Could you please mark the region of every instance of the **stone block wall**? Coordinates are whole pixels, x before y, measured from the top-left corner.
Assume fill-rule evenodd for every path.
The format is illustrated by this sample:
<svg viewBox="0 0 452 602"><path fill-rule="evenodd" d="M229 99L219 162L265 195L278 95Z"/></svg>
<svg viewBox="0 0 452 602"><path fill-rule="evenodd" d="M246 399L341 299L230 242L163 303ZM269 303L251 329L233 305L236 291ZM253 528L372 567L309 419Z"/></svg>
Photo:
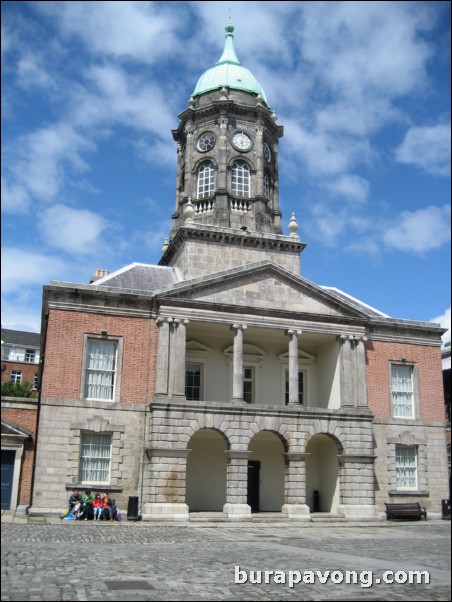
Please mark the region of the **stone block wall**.
<svg viewBox="0 0 452 602"><path fill-rule="evenodd" d="M375 480L376 502L380 510L384 511L384 502L404 502L417 501L428 509L430 514L439 516L441 512L441 500L449 497L447 449L444 424L440 422L401 419L403 420L380 419L375 419L374 429L375 443ZM418 485L417 489L412 491L398 491L396 483L395 462L395 449L397 444L402 445L414 445L417 449L417 463Z"/></svg>
<svg viewBox="0 0 452 602"><path fill-rule="evenodd" d="M309 440L317 434L329 435L337 444L338 460L342 465L341 480L346 503L352 505L360 504L369 506L374 504L373 475L374 454L371 415L328 411L320 412L286 408L209 404L210 405L171 402L164 402L163 398L154 400L151 406L150 422L148 431L149 463L145 471L143 503L184 503L183 489L185 485L183 470L189 451L191 437L201 429L214 429L224 437L228 451L229 462L235 466L228 466L228 502L243 503L243 491L239 490L239 485L245 483L247 462L242 456L249 450L252 437L262 431L270 431L279 437L287 451L286 480L286 503L304 503L304 489L305 465L303 458ZM176 499L173 495L165 495L165 490L175 490L171 480L179 479ZM235 473L242 476L236 479ZM235 481L238 486L234 489Z"/></svg>
<svg viewBox="0 0 452 602"><path fill-rule="evenodd" d="M106 484L89 484L92 491L109 491L123 512L127 509L128 496L141 496L141 483L140 479L144 450L146 404L112 404L108 410L104 402L88 403L61 400L52 402L44 401L41 410L39 439L35 483L31 514L58 514L66 507L71 489L77 486L81 491L88 485L79 481L79 464L81 432L108 433L112 436L110 479Z"/></svg>
<svg viewBox="0 0 452 602"><path fill-rule="evenodd" d="M242 239L247 235L235 230L233 236L225 229L224 239L228 239L228 234L233 238L237 238L236 242L222 241L224 242L212 241L208 238L209 231L205 233L204 239L185 241L185 244L180 246L170 263L171 267L179 268L185 279L191 279L258 262L267 259L275 263L297 275L300 275L300 242L294 240L293 244L294 248L285 250L280 247L276 236L272 246L261 236L261 242L257 239L248 246ZM265 253L262 247L266 245L268 247ZM285 237L286 245L289 238Z"/></svg>

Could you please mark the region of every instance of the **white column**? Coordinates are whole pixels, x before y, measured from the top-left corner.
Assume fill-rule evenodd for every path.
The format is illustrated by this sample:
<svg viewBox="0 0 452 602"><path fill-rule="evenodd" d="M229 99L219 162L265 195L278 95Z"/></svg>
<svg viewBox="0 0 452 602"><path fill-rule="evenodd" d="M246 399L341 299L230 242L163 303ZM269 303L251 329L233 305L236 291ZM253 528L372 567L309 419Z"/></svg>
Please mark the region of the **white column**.
<svg viewBox="0 0 452 602"><path fill-rule="evenodd" d="M185 396L186 363L186 325L188 324L188 320L182 320L175 319L174 321L176 329L175 336L175 347L174 354L175 352L174 371L174 395L181 396Z"/></svg>
<svg viewBox="0 0 452 602"><path fill-rule="evenodd" d="M233 361L233 401L243 401L244 374L243 361L243 331L247 328L246 325L240 324L235 324L230 327L234 334Z"/></svg>
<svg viewBox="0 0 452 602"><path fill-rule="evenodd" d="M339 339L341 344L340 352L341 366L341 406L362 407L367 407L366 365L365 362L365 349L364 345L365 337L361 335L341 335Z"/></svg>
<svg viewBox="0 0 452 602"><path fill-rule="evenodd" d="M157 395L168 395L169 360L169 328L170 330L169 321L172 319L166 318L162 318L158 317L156 322L159 327L158 349L157 354L156 382L156 386L155 390Z"/></svg>
<svg viewBox="0 0 452 602"><path fill-rule="evenodd" d="M298 336L301 335L301 331L297 330L287 330L285 334L289 336L289 399L288 401L289 405L295 404L299 405L299 376L298 353Z"/></svg>

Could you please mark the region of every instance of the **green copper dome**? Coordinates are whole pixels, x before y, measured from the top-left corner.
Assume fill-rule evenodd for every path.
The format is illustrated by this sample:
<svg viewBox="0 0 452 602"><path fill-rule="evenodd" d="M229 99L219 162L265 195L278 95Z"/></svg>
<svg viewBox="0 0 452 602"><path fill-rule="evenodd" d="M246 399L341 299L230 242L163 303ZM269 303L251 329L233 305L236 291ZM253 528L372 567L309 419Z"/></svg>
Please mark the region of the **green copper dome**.
<svg viewBox="0 0 452 602"><path fill-rule="evenodd" d="M253 93L260 94L267 105L268 105L267 99L264 90L250 71L241 65L236 55L233 43L233 34L234 28L232 24L226 25L226 37L224 50L222 55L218 62L214 66L203 73L198 82L192 96L197 96L206 92L218 89L224 87Z"/></svg>

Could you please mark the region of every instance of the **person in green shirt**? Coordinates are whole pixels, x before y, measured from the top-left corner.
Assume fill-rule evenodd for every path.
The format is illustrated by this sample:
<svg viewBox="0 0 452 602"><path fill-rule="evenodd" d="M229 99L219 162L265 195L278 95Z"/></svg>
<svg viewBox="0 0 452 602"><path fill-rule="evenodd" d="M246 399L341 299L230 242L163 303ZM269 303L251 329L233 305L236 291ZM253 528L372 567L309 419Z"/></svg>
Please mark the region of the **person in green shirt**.
<svg viewBox="0 0 452 602"><path fill-rule="evenodd" d="M92 512L94 496L90 490L86 490L82 498L82 504L81 511L79 515L79 520L88 520L89 516L92 515Z"/></svg>

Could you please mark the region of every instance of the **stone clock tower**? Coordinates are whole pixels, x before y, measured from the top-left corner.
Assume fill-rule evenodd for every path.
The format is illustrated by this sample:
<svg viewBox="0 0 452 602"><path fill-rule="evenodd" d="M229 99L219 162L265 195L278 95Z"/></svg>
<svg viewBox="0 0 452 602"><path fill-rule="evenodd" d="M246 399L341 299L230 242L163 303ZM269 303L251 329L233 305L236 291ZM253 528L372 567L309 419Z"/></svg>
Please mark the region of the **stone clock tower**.
<svg viewBox="0 0 452 602"><path fill-rule="evenodd" d="M240 64L233 46L233 27L230 23L226 28L225 50L218 62L201 76L190 99L188 108L181 114L179 127L173 132L178 151L176 203L171 233L162 250L163 254L160 264L179 268L186 279L268 259L296 273L300 274L300 253L304 246L296 233L298 227L294 216L289 224L290 236L283 236L279 206L278 165L278 143L283 134L283 127L276 124L276 116L269 107L265 92L250 71Z"/></svg>

